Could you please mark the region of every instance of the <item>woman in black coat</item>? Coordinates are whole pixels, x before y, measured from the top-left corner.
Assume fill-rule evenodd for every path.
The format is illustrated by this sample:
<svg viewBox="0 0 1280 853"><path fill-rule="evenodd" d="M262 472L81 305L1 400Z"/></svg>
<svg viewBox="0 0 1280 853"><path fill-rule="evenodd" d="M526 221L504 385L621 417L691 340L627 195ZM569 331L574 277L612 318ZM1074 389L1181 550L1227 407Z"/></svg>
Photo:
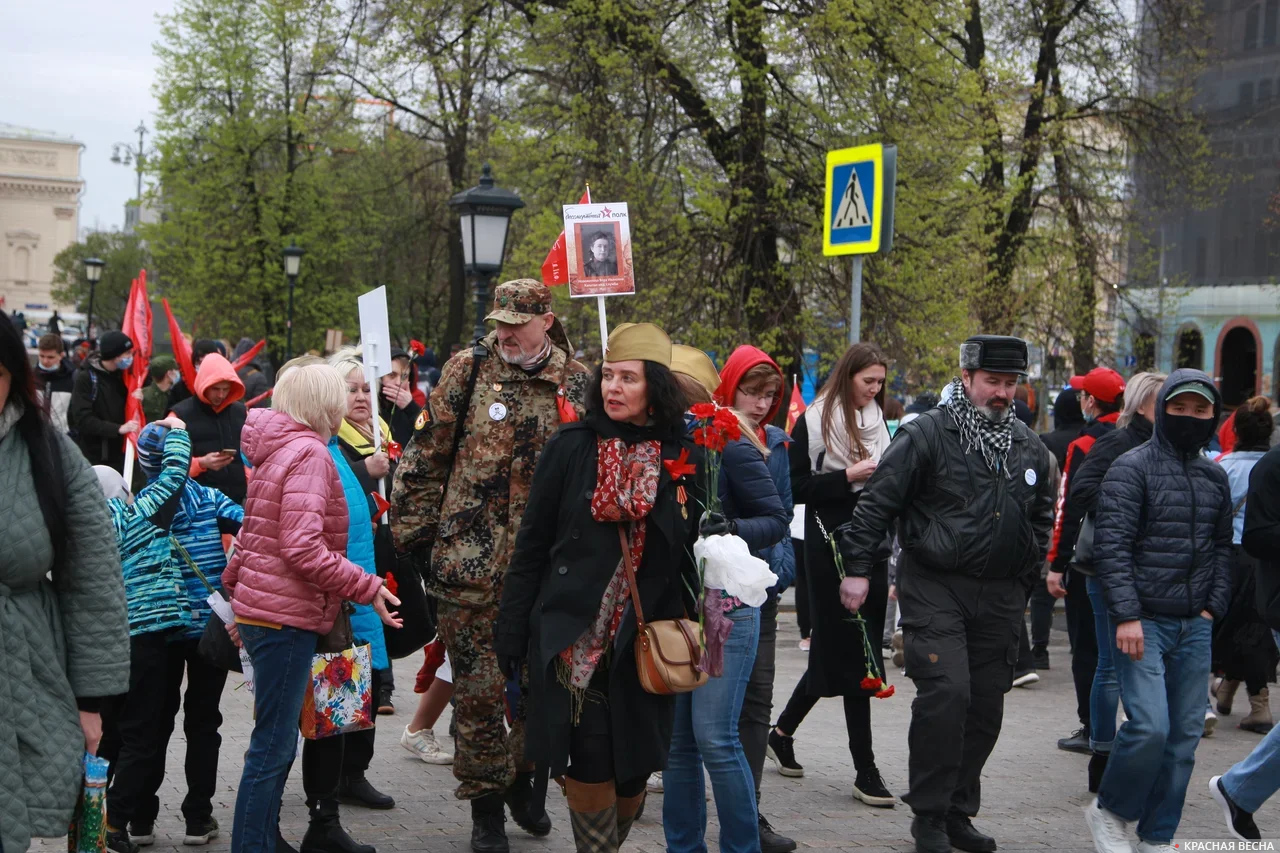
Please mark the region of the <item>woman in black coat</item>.
<svg viewBox="0 0 1280 853"><path fill-rule="evenodd" d="M795 502L806 506L804 553L812 627L809 665L769 737L769 754L784 776L803 776L803 768L794 757L793 738L798 727L820 697L843 697L849 744L856 771L853 796L871 806L892 807L896 801L881 778L874 759L869 701L879 688L862 688L861 683L870 671L883 680L883 659L877 652L867 661L863 631L840 602L840 579L832 547L822 531L832 534L851 519L854 507L890 439L882 410L888 358L872 343L858 343L849 348L834 367L819 396L794 427L789 451L792 488ZM885 542L871 577L869 596L860 610L873 649L879 650L887 608L889 541Z"/></svg>
<svg viewBox="0 0 1280 853"><path fill-rule="evenodd" d="M588 389L586 420L565 426L544 446L503 588L495 645L502 669L511 678L528 659L529 685L526 758L563 776L578 851L612 851L624 841L643 803L647 776L664 768L673 729L675 697L650 694L641 688L635 661L636 622L625 579L619 531L626 532L633 554L642 549L634 571L645 619L653 621L691 614L699 579L691 556L702 498L697 476L684 474L676 482L670 472L682 455L700 469L703 458L684 431L686 401L670 371L670 341L657 327L642 324L616 330L609 340L608 360L596 372Z"/></svg>

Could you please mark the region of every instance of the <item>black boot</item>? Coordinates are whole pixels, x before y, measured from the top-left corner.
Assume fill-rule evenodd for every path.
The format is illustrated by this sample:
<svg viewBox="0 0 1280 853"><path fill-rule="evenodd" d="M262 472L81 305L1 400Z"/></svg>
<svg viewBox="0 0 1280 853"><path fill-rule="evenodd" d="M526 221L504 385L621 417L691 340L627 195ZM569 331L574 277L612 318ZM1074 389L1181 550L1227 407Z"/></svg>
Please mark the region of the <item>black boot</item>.
<svg viewBox="0 0 1280 853"><path fill-rule="evenodd" d="M337 800L327 799L311 805L309 826L300 846L300 853L376 853L376 847L356 843L346 832L340 824Z"/></svg>
<svg viewBox="0 0 1280 853"><path fill-rule="evenodd" d="M338 798L341 803L379 810L389 810L395 807L394 798L380 792L371 785L362 773L361 775L344 777L339 785Z"/></svg>
<svg viewBox="0 0 1280 853"><path fill-rule="evenodd" d="M947 831L946 820L943 815L921 814L914 814L911 826L911 833L914 839L917 853L951 853L951 846Z"/></svg>
<svg viewBox="0 0 1280 853"><path fill-rule="evenodd" d="M1090 793L1097 793L1099 789L1109 758L1109 753L1105 752L1094 752L1091 757L1088 766L1088 789Z"/></svg>
<svg viewBox="0 0 1280 853"><path fill-rule="evenodd" d="M946 817L946 833L952 846L968 853L995 853L997 847L995 839L981 833L974 828L969 817L957 811L950 811Z"/></svg>
<svg viewBox="0 0 1280 853"><path fill-rule="evenodd" d="M505 793L504 799L514 821L525 831L534 836L543 837L550 833L552 824L544 807L536 817L529 814L530 807L533 799L534 772L517 772L515 780Z"/></svg>
<svg viewBox="0 0 1280 853"><path fill-rule="evenodd" d="M471 844L471 848L474 853L509 853L509 845L505 830L505 811L502 793L494 792L471 801L473 825Z"/></svg>

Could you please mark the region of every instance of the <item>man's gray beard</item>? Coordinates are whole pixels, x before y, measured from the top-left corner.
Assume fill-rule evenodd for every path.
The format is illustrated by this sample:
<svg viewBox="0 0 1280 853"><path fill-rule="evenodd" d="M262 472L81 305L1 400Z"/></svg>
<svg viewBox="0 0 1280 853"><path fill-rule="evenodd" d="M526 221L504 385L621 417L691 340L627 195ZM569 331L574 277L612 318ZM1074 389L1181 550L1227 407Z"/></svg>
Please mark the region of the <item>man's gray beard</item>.
<svg viewBox="0 0 1280 853"><path fill-rule="evenodd" d="M505 348L499 346L499 354L503 361L511 365L524 368L531 367L543 358L549 347L549 338L546 338L538 351L531 354L521 348L518 356L509 355Z"/></svg>
<svg viewBox="0 0 1280 853"><path fill-rule="evenodd" d="M1012 407L1007 407L1002 410L998 410L988 406L978 406L977 409L987 420L995 424L999 424L1008 419L1012 412Z"/></svg>

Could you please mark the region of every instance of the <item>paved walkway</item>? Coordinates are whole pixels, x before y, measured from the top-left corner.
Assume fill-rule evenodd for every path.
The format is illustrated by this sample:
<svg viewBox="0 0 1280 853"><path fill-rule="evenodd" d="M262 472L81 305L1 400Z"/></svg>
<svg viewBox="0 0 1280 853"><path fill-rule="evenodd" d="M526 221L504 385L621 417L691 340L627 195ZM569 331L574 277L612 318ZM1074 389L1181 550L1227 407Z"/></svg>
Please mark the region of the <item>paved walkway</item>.
<svg viewBox="0 0 1280 853"><path fill-rule="evenodd" d="M1074 728L1074 707L1065 634L1056 630L1051 651L1053 667L1036 686L1015 690L1007 697L1003 733L984 777L984 806L976 825L997 837L1001 850L1092 850L1080 810L1090 799L1085 787L1086 756L1057 751L1054 741ZM891 810L872 809L850 798L853 774L839 701L820 701L797 735L796 756L806 769L805 779L784 779L766 764L763 808L778 830L798 839L801 850L911 851L910 811L901 805ZM381 853L397 851L469 852L469 805L454 799L451 769L426 765L404 751L397 742L416 697L410 692L418 660L405 660L396 665L398 714L379 718L378 750L368 777L380 789L396 797L396 809L384 813L344 807L343 821L357 841L376 845ZM1243 711L1237 706L1235 716L1221 720L1217 734L1201 742L1180 834L1181 839L1227 839L1217 808L1207 793L1207 780L1247 754L1260 737L1233 728ZM223 757L215 813L225 832L209 849L226 850L243 754L251 727L251 698L242 689L224 695ZM873 703L877 760L889 788L899 795L906 789L906 734L913 691L912 682L898 676L896 697ZM163 811L157 826L156 852L180 851L183 830L181 815L183 742L180 722L169 751L169 775L161 792ZM514 853L559 853L574 850L563 800L553 786L548 805L556 828L545 840L530 837L508 822ZM806 653L799 651L795 614L782 614L775 716L806 667ZM661 825L661 796L654 796L624 849L641 853L665 851ZM296 764L285 798L282 823L286 836L296 845L305 831L306 813ZM1265 837L1280 838L1280 806L1272 801L1256 817ZM713 803L708 847L717 850ZM66 849L55 842L42 842L43 850ZM447 717L435 727L442 737L447 730Z"/></svg>

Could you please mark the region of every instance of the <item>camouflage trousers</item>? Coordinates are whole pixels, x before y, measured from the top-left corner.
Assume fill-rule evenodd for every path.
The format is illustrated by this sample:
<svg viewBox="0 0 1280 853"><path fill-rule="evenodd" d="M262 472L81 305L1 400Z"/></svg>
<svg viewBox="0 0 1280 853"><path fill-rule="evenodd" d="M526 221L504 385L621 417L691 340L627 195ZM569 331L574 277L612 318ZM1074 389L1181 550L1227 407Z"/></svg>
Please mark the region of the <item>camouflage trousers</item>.
<svg viewBox="0 0 1280 853"><path fill-rule="evenodd" d="M511 727L508 733L508 705L505 678L499 668L493 642L494 628L498 618L497 604L475 608L439 601L437 618L439 638L448 652L453 672L456 732L453 771L460 784L454 793L458 799L475 799L493 792L503 792L513 783L516 771L533 769L525 761L525 697L527 693L527 674L522 675L521 699L511 710Z"/></svg>

